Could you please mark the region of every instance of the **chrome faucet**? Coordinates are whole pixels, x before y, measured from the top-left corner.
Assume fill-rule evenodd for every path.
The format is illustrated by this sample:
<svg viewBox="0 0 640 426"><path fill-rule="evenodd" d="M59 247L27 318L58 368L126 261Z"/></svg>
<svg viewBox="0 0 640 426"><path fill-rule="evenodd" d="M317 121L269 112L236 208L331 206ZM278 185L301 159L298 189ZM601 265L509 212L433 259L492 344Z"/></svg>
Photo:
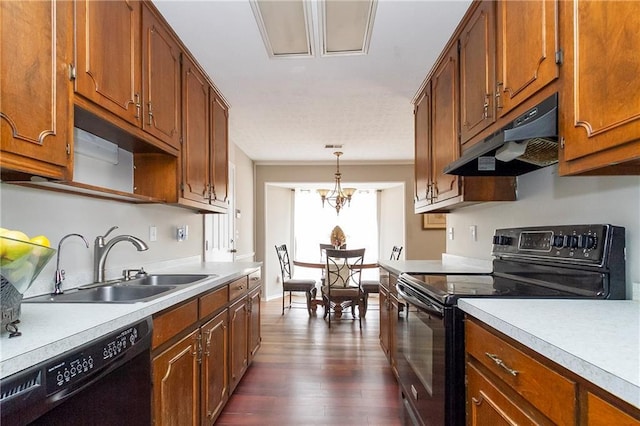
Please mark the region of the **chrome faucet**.
<svg viewBox="0 0 640 426"><path fill-rule="evenodd" d="M80 234L75 233L71 233L66 235L59 241L57 253L56 265L56 269L54 279L54 290L52 295L63 294L63 290L61 289L62 283L65 278L65 271L62 269L60 269L60 256L61 252L62 242L69 237L74 236L81 238L84 242L87 248L89 248L89 244L85 238Z"/></svg>
<svg viewBox="0 0 640 426"><path fill-rule="evenodd" d="M138 251L143 251L148 250L148 246L143 241L136 237L131 235L121 235L114 237L106 243L105 238L114 230L119 227L114 226L109 229L105 235L96 237L94 245L94 282L104 282L106 257L113 246L122 241L127 241L133 244Z"/></svg>

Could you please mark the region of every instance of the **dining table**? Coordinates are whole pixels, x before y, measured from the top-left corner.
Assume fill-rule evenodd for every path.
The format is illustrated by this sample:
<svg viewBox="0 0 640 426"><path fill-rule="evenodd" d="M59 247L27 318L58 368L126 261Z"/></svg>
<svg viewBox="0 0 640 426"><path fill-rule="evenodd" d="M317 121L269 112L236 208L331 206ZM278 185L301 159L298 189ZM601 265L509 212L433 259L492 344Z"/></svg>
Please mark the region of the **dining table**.
<svg viewBox="0 0 640 426"><path fill-rule="evenodd" d="M326 262L322 261L309 261L293 260L293 264L296 266L301 267L317 269L325 269L327 266ZM317 298L311 301L311 309L315 312L318 306L324 306L324 302L322 298L318 299ZM374 263L364 263L358 267L362 269L367 269L378 268L378 262ZM342 305L336 309L336 317L339 318L342 313Z"/></svg>

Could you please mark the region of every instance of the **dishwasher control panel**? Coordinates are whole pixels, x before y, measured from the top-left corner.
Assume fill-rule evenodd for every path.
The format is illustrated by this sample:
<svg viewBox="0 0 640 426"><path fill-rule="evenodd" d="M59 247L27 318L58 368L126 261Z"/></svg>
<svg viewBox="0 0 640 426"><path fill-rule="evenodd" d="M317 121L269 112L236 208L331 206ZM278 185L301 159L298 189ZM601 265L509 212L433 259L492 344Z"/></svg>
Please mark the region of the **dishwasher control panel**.
<svg viewBox="0 0 640 426"><path fill-rule="evenodd" d="M138 342L150 332L149 323L145 321L111 334L75 352L68 353L48 363L45 367L46 394L50 395L62 389L74 385L89 376L97 373L104 368L125 355Z"/></svg>

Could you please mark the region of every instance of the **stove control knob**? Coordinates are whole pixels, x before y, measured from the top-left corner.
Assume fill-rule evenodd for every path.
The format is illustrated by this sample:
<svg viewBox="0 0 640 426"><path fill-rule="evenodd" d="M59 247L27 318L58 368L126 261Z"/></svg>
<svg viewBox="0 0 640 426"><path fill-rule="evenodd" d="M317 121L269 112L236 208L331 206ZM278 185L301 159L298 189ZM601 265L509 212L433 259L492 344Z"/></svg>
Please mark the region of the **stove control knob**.
<svg viewBox="0 0 640 426"><path fill-rule="evenodd" d="M586 234L583 234L578 237L578 241L577 246L579 248L587 249L591 249L595 247L596 243L596 240L594 236Z"/></svg>
<svg viewBox="0 0 640 426"><path fill-rule="evenodd" d="M563 246L565 247L572 248L576 248L578 245L578 237L574 235L565 235L563 241Z"/></svg>
<svg viewBox="0 0 640 426"><path fill-rule="evenodd" d="M552 239L551 243L552 247L560 248L563 247L563 241L564 239L562 235L555 235Z"/></svg>
<svg viewBox="0 0 640 426"><path fill-rule="evenodd" d="M493 240L493 244L496 245L510 245L512 241L512 238L508 236L500 235L494 235Z"/></svg>

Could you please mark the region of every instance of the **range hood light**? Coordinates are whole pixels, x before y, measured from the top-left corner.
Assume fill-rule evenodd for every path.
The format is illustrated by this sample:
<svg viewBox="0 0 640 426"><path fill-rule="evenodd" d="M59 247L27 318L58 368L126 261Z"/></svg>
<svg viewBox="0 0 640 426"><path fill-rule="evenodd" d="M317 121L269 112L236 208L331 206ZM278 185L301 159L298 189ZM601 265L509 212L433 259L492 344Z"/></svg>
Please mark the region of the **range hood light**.
<svg viewBox="0 0 640 426"><path fill-rule="evenodd" d="M520 142L511 141L506 143L496 151L495 158L499 160L504 162L508 162L513 160L521 156L525 153L527 147L528 141Z"/></svg>

